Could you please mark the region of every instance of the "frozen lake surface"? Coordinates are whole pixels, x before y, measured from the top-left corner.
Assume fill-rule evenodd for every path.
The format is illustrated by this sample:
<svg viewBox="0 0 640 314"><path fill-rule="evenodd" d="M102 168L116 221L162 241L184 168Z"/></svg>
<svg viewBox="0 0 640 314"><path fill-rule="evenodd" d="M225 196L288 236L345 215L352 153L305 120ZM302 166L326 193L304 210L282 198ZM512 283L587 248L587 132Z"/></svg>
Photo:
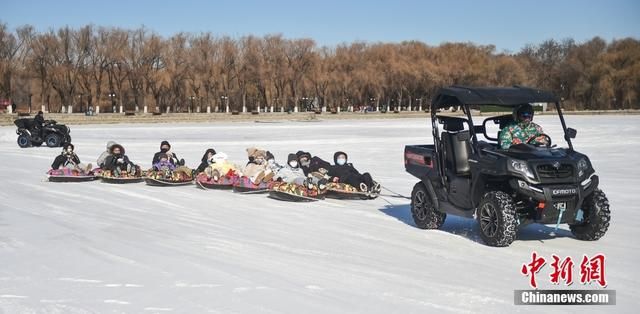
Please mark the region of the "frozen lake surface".
<svg viewBox="0 0 640 314"><path fill-rule="evenodd" d="M519 231L517 240L508 248L485 247L478 235L476 220L448 217L441 231L424 231L413 226L408 201L383 190L384 197L368 201L330 200L304 204L282 202L259 195L245 195L224 191L203 191L194 186L152 187L143 183L123 186L97 182L60 184L42 181L59 149L17 147L14 127L0 127L0 313L423 313L428 312L485 313L596 311L635 313L640 303L636 295L640 260L639 221L640 179L640 116L567 116L568 125L579 130L574 148L589 155L611 204L612 224L605 238L595 242L584 242L574 239L565 224L555 237L550 236L551 226L531 225ZM161 140L169 140L173 150L195 168L207 147L226 152L234 162L245 164L247 147L256 145L272 151L281 163L288 153L303 149L331 161L334 151L345 150L358 170L367 171L387 189L409 196L416 179L404 172L403 149L406 144L431 143L430 125L423 119L214 124L102 125L71 126L73 142L82 161L94 163L109 139L123 144L130 159L148 169ZM552 254L572 257L577 265L584 254L606 253L607 289L617 290L617 306L606 307L555 307L513 306L513 294L515 289L529 289L528 278L520 274L521 264L529 263L534 250L549 260ZM555 117L545 116L535 119L560 143L559 120ZM548 282L549 264L537 275L540 288L563 289ZM574 282L570 289L600 289Z"/></svg>

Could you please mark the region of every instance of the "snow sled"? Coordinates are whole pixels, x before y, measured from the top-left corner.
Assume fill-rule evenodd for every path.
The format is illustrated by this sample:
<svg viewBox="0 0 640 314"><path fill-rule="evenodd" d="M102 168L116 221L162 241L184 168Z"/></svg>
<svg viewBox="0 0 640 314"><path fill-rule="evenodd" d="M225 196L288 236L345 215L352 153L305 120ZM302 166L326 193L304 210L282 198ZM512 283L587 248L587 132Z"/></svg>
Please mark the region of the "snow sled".
<svg viewBox="0 0 640 314"><path fill-rule="evenodd" d="M275 199L284 201L297 202L311 202L320 200L324 198L322 193L315 187L311 189L298 184L281 182L275 182L272 186L269 192L269 197Z"/></svg>
<svg viewBox="0 0 640 314"><path fill-rule="evenodd" d="M175 186L188 185L193 183L193 178L191 173L186 173L182 171L170 171L168 170L164 171L148 170L144 179L147 184L153 186Z"/></svg>
<svg viewBox="0 0 640 314"><path fill-rule="evenodd" d="M81 171L68 169L58 169L56 170L52 169L47 172L49 182L83 182L96 180L98 177L92 172L86 173Z"/></svg>
<svg viewBox="0 0 640 314"><path fill-rule="evenodd" d="M338 183L332 182L327 184L326 197L329 198L345 200L361 200L374 199L378 197L379 193L375 191L371 192L365 192L361 191L355 187L345 183Z"/></svg>
<svg viewBox="0 0 640 314"><path fill-rule="evenodd" d="M196 183L200 187L204 189L232 189L237 179L237 176L230 176L232 177L224 176L220 177L216 182L213 178L209 177L204 173L199 173L196 178Z"/></svg>
<svg viewBox="0 0 640 314"><path fill-rule="evenodd" d="M176 181L170 180L158 179L147 177L144 178L146 184L152 186L176 186L189 185L193 183L193 181L192 180L184 181Z"/></svg>
<svg viewBox="0 0 640 314"><path fill-rule="evenodd" d="M115 175L109 170L102 170L99 176L104 183L116 184L120 184L137 183L144 181L144 174L140 173L136 175L132 175L125 172L119 175Z"/></svg>
<svg viewBox="0 0 640 314"><path fill-rule="evenodd" d="M243 193L252 192L260 193L261 192L267 193L274 182L273 181L265 182L260 182L259 184L255 184L251 182L250 178L242 176L237 179L233 186L234 191Z"/></svg>

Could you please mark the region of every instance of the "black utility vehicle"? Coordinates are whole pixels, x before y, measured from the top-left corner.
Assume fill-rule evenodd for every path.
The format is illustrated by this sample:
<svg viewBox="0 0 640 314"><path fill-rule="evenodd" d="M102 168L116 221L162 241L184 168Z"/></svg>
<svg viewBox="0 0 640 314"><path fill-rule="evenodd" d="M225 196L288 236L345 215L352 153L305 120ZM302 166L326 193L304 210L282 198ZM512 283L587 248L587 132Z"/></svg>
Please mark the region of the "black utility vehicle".
<svg viewBox="0 0 640 314"><path fill-rule="evenodd" d="M38 129L33 118L22 118L14 121L14 124L19 128L15 131L18 136L17 141L18 145L22 148L33 146L41 146L43 142L49 147L60 147L67 143L71 143L70 128L65 125L59 124L54 120L45 120L41 130Z"/></svg>
<svg viewBox="0 0 640 314"><path fill-rule="evenodd" d="M548 92L519 86L501 88L453 86L439 90L431 105L432 134L435 144L405 146L405 170L421 180L413 188L411 206L412 215L417 227L425 229L436 229L442 227L447 214L477 218L481 237L489 246L508 246L514 241L518 227L529 223L556 224L567 223L575 237L581 240L597 240L605 234L609 226L610 216L609 204L605 195L598 187L598 178L587 156L574 150L571 139L575 138L577 131L566 126L558 98ZM472 119L472 110L488 106L500 106L508 112L525 103L553 103L559 116L567 147L561 148L551 144L551 138L545 134L547 145L518 144L506 149L500 149L499 137L491 129L502 129L514 120L513 115L502 115L485 118L481 125L475 125ZM453 106L461 107L465 117L448 116L439 111Z"/></svg>

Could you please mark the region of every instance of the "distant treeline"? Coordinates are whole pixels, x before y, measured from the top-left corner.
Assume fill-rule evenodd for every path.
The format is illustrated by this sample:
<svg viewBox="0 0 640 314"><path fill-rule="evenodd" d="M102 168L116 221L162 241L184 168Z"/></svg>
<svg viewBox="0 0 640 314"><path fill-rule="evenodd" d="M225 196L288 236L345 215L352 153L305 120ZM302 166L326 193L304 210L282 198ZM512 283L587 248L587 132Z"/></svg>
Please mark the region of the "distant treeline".
<svg viewBox="0 0 640 314"><path fill-rule="evenodd" d="M103 111L111 111L112 105L124 105L126 109L145 106L152 110L188 111L209 106L222 110L228 105L233 110L267 108L285 109L318 107L341 108L369 106L415 108L426 105L439 87L455 84L483 86L527 85L549 90L564 98L566 109L621 109L640 108L640 41L631 37L608 42L598 37L581 44L567 38L561 41L551 40L526 46L516 53L498 53L494 46L468 43L448 43L432 46L416 41L397 43L346 43L331 47L320 47L311 39L287 39L280 35L248 36L240 38L220 37L210 33L181 33L165 38L143 27L136 29L107 28L90 25L77 29L66 27L45 32L36 32L32 26L27 25L11 30L6 24L0 23L0 99L10 99L24 111L31 103L35 110L44 104L50 112L59 112L63 106L72 105L75 112L99 104Z"/></svg>

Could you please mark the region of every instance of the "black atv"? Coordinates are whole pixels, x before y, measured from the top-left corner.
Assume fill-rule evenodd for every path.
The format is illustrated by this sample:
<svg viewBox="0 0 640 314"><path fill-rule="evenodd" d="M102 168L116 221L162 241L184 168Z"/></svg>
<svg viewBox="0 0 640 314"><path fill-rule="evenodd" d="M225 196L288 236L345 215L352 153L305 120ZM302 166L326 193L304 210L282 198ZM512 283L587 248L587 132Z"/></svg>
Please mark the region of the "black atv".
<svg viewBox="0 0 640 314"><path fill-rule="evenodd" d="M65 125L59 124L54 120L45 120L41 130L37 128L33 118L22 118L14 121L14 124L19 128L15 131L18 136L17 141L18 145L22 148L33 146L41 146L44 142L49 147L60 147L67 143L71 143L70 128Z"/></svg>
<svg viewBox="0 0 640 314"><path fill-rule="evenodd" d="M517 86L508 88L476 88L459 86L440 89L431 105L432 134L435 144L406 146L404 154L406 171L420 179L412 191L411 212L416 225L424 229L436 229L442 227L447 214L477 218L481 237L489 246L508 246L514 241L518 227L530 223L555 224L556 228L562 223L568 224L572 233L580 240L597 240L605 234L609 226L610 216L609 203L604 193L598 187L599 181L588 157L574 150L571 140L578 134L575 129L567 128L558 98L550 93L535 89ZM513 115L503 115L486 118L481 125L474 125L470 110L490 106L501 106L508 112L526 103L553 103L558 113L568 148L559 148L551 144L551 138L545 133L546 143L534 146L533 142L514 145L507 149L500 149L499 137L488 133L491 127L501 130L513 121ZM448 116L439 111L447 108L461 106L465 117ZM483 134L483 141L477 138Z"/></svg>

